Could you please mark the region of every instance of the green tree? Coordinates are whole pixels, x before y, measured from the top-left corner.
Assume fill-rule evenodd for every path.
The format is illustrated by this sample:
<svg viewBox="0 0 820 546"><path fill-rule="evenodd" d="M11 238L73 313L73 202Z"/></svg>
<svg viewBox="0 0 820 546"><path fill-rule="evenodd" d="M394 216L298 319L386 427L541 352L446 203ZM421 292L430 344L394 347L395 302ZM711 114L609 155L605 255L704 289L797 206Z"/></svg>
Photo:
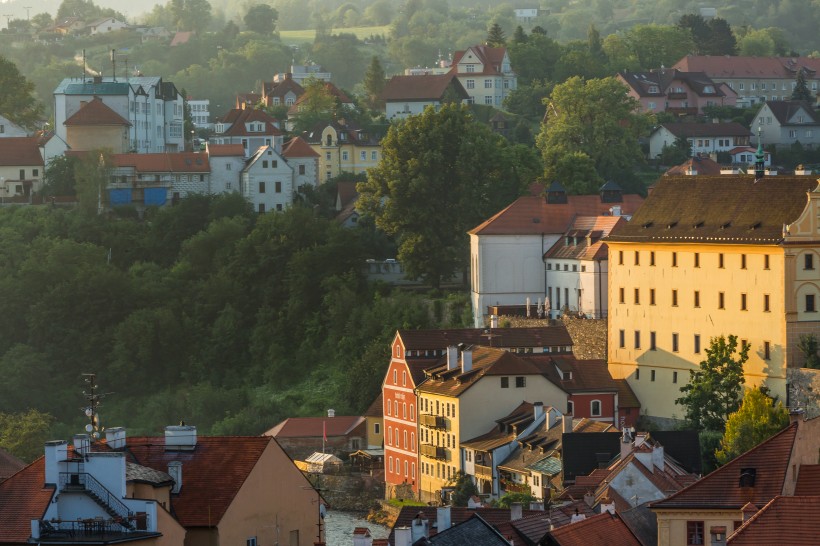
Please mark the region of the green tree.
<svg viewBox="0 0 820 546"><path fill-rule="evenodd" d="M51 196L70 196L75 195L76 188L75 177L75 170L78 160L76 156L61 155L51 159L45 169L44 185L41 191L44 195Z"/></svg>
<svg viewBox="0 0 820 546"><path fill-rule="evenodd" d="M593 165L600 179L618 179L644 160L638 140L648 129L651 117L637 113L638 102L627 95L625 86L614 78L594 79L585 81L579 77L574 77L555 87L547 101L547 113L536 141L544 162L545 178L549 180L558 179L570 166L565 158L574 153L576 159L587 165ZM583 156L588 157L591 162L584 160Z"/></svg>
<svg viewBox="0 0 820 546"><path fill-rule="evenodd" d="M636 25L625 32L625 40L629 46L641 69L658 69L661 65L670 66L693 50L693 41L690 33L686 30L679 27L648 24L650 25ZM624 67L616 67L618 71Z"/></svg>
<svg viewBox="0 0 820 546"><path fill-rule="evenodd" d="M487 46L494 47L506 47L506 36L500 24L496 22L492 24L490 28L485 42Z"/></svg>
<svg viewBox="0 0 820 546"><path fill-rule="evenodd" d="M820 356L818 356L818 342L817 337L813 334L803 334L799 336L799 341L797 347L805 357L805 367L815 369L820 369Z"/></svg>
<svg viewBox="0 0 820 546"><path fill-rule="evenodd" d="M459 471L454 479L452 479L447 483L454 488L451 495L451 505L459 507L466 507L470 498L475 495L478 495L478 490L471 476L468 475L461 471Z"/></svg>
<svg viewBox="0 0 820 546"><path fill-rule="evenodd" d="M248 30L262 34L270 34L274 31L278 17L278 11L267 4L257 4L249 7L243 19Z"/></svg>
<svg viewBox="0 0 820 546"><path fill-rule="evenodd" d="M691 427L697 430L708 430L723 431L727 418L739 408L742 394L742 386L745 382L743 366L748 359L749 344L738 348L738 341L735 335L713 337L706 351L707 359L701 362L697 370L690 370L690 381L680 389L683 395L675 401L684 408L686 420Z"/></svg>
<svg viewBox="0 0 820 546"><path fill-rule="evenodd" d="M509 508L514 503L519 503L525 506L529 506L530 502L537 500L531 494L514 492L515 493L507 493L498 499L497 506L503 508Z"/></svg>
<svg viewBox="0 0 820 546"><path fill-rule="evenodd" d="M367 102L369 107L374 110L379 110L382 102L380 97L386 83L384 70L377 56L373 56L364 78L364 87L367 94Z"/></svg>
<svg viewBox="0 0 820 546"><path fill-rule="evenodd" d="M721 447L716 453L717 462L722 465L737 457L778 432L787 426L789 422L788 410L779 402L775 403L773 399L766 394L759 388L754 388L747 391L738 410L730 415L726 423L725 433L721 441Z"/></svg>
<svg viewBox="0 0 820 546"><path fill-rule="evenodd" d="M465 105L447 104L438 111L429 106L421 115L410 117L402 123L391 126L382 144L383 156L379 165L368 172L368 181L358 185L360 210L374 216L377 227L398 240L399 258L408 274L414 278L422 278L435 288L458 269L465 270L467 263L467 230L518 195L532 179L535 173L521 168L520 159L504 138L491 132L487 125L475 124Z"/></svg>
<svg viewBox="0 0 820 546"><path fill-rule="evenodd" d="M47 441L50 428L54 420L52 416L34 409L30 409L22 413L11 414L7 413L0 413L0 447L6 450L13 455L27 462L31 462L43 453L43 445Z"/></svg>
<svg viewBox="0 0 820 546"><path fill-rule="evenodd" d="M51 15L47 12L43 12L35 15L31 17L31 24L35 30L40 31L53 24L53 19Z"/></svg>
<svg viewBox="0 0 820 546"><path fill-rule="evenodd" d="M3 91L0 95L0 114L15 123L27 128L33 128L42 117L42 106L36 99L34 95L34 85L23 76L12 61L0 55L0 87Z"/></svg>
<svg viewBox="0 0 820 546"><path fill-rule="evenodd" d="M796 78L795 85L790 99L802 101L813 102L813 97L808 87L804 71L805 70L801 67L798 71Z"/></svg>
<svg viewBox="0 0 820 546"><path fill-rule="evenodd" d="M705 46L703 54L710 55L735 55L737 52L737 40L731 27L725 19L717 17L710 20L708 24L710 35Z"/></svg>
<svg viewBox="0 0 820 546"><path fill-rule="evenodd" d="M515 30L513 35L512 42L514 44L523 44L528 41L528 37L524 31L522 26L518 25Z"/></svg>
<svg viewBox="0 0 820 546"><path fill-rule="evenodd" d="M96 149L88 152L85 157L75 164L75 189L79 202L80 209L90 215L101 213L105 204L105 194L111 171L114 165L111 152L107 149Z"/></svg>
<svg viewBox="0 0 820 546"><path fill-rule="evenodd" d="M330 121L336 119L337 111L338 107L336 97L330 93L328 87L323 81L311 78L304 85L305 92L301 98L298 111L293 117L294 123L294 132L298 133L312 129L315 124L322 121Z"/></svg>
<svg viewBox="0 0 820 546"><path fill-rule="evenodd" d="M169 5L170 10L173 21L179 31L193 31L200 34L207 29L211 21L212 16L210 3L206 0L170 0Z"/></svg>

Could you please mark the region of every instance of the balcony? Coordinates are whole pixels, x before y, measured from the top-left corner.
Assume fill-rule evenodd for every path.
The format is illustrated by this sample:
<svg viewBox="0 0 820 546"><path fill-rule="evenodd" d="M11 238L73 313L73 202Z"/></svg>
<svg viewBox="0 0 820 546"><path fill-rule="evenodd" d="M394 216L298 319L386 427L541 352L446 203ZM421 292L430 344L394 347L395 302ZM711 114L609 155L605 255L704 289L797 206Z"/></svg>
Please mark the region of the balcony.
<svg viewBox="0 0 820 546"><path fill-rule="evenodd" d="M447 423L445 417L428 414L421 414L419 422L422 426L426 426L431 428L440 429L447 429Z"/></svg>
<svg viewBox="0 0 820 546"><path fill-rule="evenodd" d="M475 476L482 479L487 480L492 480L492 467L476 464L475 465Z"/></svg>
<svg viewBox="0 0 820 546"><path fill-rule="evenodd" d="M667 96L670 100L674 100L678 99L683 100L687 99L687 95L688 96L686 92L680 92L670 91L667 95Z"/></svg>
<svg viewBox="0 0 820 546"><path fill-rule="evenodd" d="M430 458L442 460L446 460L447 453L445 448L436 446L429 444L422 444L420 452L422 456L425 456Z"/></svg>

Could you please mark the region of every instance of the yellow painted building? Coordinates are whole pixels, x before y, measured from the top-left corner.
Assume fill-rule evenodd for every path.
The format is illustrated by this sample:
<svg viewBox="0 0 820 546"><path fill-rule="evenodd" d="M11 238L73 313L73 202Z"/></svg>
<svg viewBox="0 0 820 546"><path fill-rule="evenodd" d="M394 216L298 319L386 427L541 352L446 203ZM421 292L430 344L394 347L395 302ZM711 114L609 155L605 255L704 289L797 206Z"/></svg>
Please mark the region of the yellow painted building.
<svg viewBox="0 0 820 546"><path fill-rule="evenodd" d="M360 174L377 165L381 159L381 146L378 139L366 130L351 122L340 119L319 126L308 135L308 141L312 149L319 154L319 180L325 181L344 173Z"/></svg>
<svg viewBox="0 0 820 546"><path fill-rule="evenodd" d="M556 407L566 407L568 394L548 379L540 367L503 350L485 347L477 347L459 352L456 347L449 347L446 364L425 372L427 378L417 388L419 420L419 487L422 500L440 500L441 490L452 486L458 472L463 470L461 443L484 433L495 420L508 414L524 401L540 401Z"/></svg>
<svg viewBox="0 0 820 546"><path fill-rule="evenodd" d="M786 367L799 367L805 359L796 347L801 334L820 334L820 230L818 181L806 176L770 177L756 180L751 176L662 177L630 222L615 230L609 239L609 322L608 361L613 378L626 378L649 417L683 419L684 409L674 404L693 369L705 358L711 337L733 335L750 346L745 372L747 386L764 384L783 401L787 400Z"/></svg>

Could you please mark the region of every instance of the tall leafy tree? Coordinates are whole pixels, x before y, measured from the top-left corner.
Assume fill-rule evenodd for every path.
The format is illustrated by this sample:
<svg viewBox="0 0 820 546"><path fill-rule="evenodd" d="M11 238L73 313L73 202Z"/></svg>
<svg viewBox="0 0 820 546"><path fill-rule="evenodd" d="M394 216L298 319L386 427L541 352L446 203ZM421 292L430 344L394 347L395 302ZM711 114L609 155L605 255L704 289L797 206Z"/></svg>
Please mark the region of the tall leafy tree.
<svg viewBox="0 0 820 546"><path fill-rule="evenodd" d="M742 395L742 386L745 382L743 366L748 359L749 344L738 347L738 340L735 335L713 337L706 351L707 359L701 362L698 369L690 371L690 381L680 389L683 395L675 401L684 408L686 420L690 426L698 430L708 430L723 431L728 417L739 409Z"/></svg>
<svg viewBox="0 0 820 546"><path fill-rule="evenodd" d="M374 216L377 227L398 240L399 257L410 277L422 278L435 287L458 270L466 269L468 241L466 232L490 214L519 195L537 172L526 155L518 155L520 148L509 145L504 138L491 132L487 126L475 123L465 105L445 104L437 111L429 106L423 113L391 127L382 143L383 157L378 166L368 172L368 181L358 185L360 196L359 209Z"/></svg>
<svg viewBox="0 0 820 546"><path fill-rule="evenodd" d="M492 47L502 47L506 46L506 36L500 24L496 22L491 25L488 33L486 41L486 45Z"/></svg>
<svg viewBox="0 0 820 546"><path fill-rule="evenodd" d="M710 33L702 54L711 55L735 55L737 52L737 41L733 31L729 23L724 18L715 18L708 21L708 26Z"/></svg>
<svg viewBox="0 0 820 546"><path fill-rule="evenodd" d="M81 210L90 215L99 214L105 205L105 193L107 184L110 178L110 173L114 165L111 152L107 149L90 150L85 157L75 164L75 188Z"/></svg>
<svg viewBox="0 0 820 546"><path fill-rule="evenodd" d="M649 128L650 117L637 113L638 105L635 99L627 95L625 86L614 78L584 80L579 77L574 77L555 87L546 102L547 110L541 130L537 138L537 145L541 152L547 179L558 179L573 165L567 165L566 158L575 153L572 163L584 165L583 172L589 172L589 166L593 167L598 176L605 179L620 177L644 159L637 139ZM576 193L582 193L587 189L573 184L572 181L561 180L567 189Z"/></svg>
<svg viewBox="0 0 820 546"><path fill-rule="evenodd" d="M267 4L257 4L249 7L243 19L248 30L262 34L271 34L275 28L276 22L278 18L278 11Z"/></svg>
<svg viewBox="0 0 820 546"><path fill-rule="evenodd" d="M24 412L12 414L0 413L0 447L26 462L32 461L42 454L43 444L47 441L50 428L54 420L52 416L34 409L30 409Z"/></svg>
<svg viewBox="0 0 820 546"><path fill-rule="evenodd" d="M374 110L379 109L381 101L380 96L384 88L386 82L385 77L385 72L377 56L373 56L370 64L364 78L364 87L367 94L367 102L369 107Z"/></svg>
<svg viewBox="0 0 820 546"><path fill-rule="evenodd" d="M794 100L806 101L811 102L813 99L811 92L808 87L805 75L804 69L801 67L798 71L795 81L795 87L790 98Z"/></svg>
<svg viewBox="0 0 820 546"><path fill-rule="evenodd" d="M304 87L305 91L300 101L298 112L293 116L294 120L294 128L297 133L309 130L320 121L329 121L335 119L338 107L336 98L332 95L323 81L312 78L306 82Z"/></svg>
<svg viewBox="0 0 820 546"><path fill-rule="evenodd" d="M780 401L776 402L759 388L754 388L747 391L738 410L730 415L726 423L725 433L721 441L721 447L716 452L716 457L719 464L724 464L749 450L761 442L767 439L787 426L789 422L789 412Z"/></svg>
<svg viewBox="0 0 820 546"><path fill-rule="evenodd" d="M33 128L42 116L42 106L34 95L34 85L23 76L12 61L0 55L0 97L0 114L17 124L29 128Z"/></svg>

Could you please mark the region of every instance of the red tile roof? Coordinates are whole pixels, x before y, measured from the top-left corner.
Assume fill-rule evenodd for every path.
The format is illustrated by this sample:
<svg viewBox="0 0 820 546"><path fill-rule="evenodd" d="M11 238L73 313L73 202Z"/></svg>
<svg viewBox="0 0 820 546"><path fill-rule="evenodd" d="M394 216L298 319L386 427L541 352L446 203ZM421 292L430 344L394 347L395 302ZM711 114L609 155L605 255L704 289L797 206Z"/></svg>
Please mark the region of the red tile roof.
<svg viewBox="0 0 820 546"><path fill-rule="evenodd" d="M561 546L641 546L640 542L621 519L616 515L606 513L588 517L582 521L567 525L550 532L551 544Z"/></svg>
<svg viewBox="0 0 820 546"><path fill-rule="evenodd" d="M497 528L503 524L510 521L510 510L505 508L482 508L450 507L450 515L451 527L470 519L475 514L480 515L482 519L493 527ZM405 526L409 527L416 516L422 513L429 523L429 537L436 536L437 529L434 525L437 520L437 508L433 506L403 506L393 525L388 540L390 544L394 544L394 533L396 528ZM523 517L539 515L544 518L545 511L522 510Z"/></svg>
<svg viewBox="0 0 820 546"><path fill-rule="evenodd" d="M605 360L578 360L572 355L531 354L517 355L536 364L546 377L564 391L570 393L595 392L618 392L618 387L612 378ZM571 379L563 380L559 374L558 370L571 372Z"/></svg>
<svg viewBox="0 0 820 546"><path fill-rule="evenodd" d="M625 223L626 219L620 216L580 216L574 219L570 228L545 254L545 258L562 259L593 260L607 259L607 247L602 238L607 236L620 223ZM567 244L567 238L571 238L572 244Z"/></svg>
<svg viewBox="0 0 820 546"><path fill-rule="evenodd" d="M667 130L675 136L680 138L693 137L722 137L726 136L749 137L752 135L751 130L737 122L720 123L677 122L679 123L665 123L660 126Z"/></svg>
<svg viewBox="0 0 820 546"><path fill-rule="evenodd" d="M820 465L817 464L813 465L802 464L799 468L799 472L794 494L796 496L803 496L820 495Z"/></svg>
<svg viewBox="0 0 820 546"><path fill-rule="evenodd" d="M575 216L600 216L609 214L612 206L620 206L624 215L633 214L643 202L643 198L635 194L623 195L623 202L619 203L603 202L599 195L567 195L567 204L548 204L543 196L523 196L501 211L469 232L476 235L520 235L563 234L570 226Z"/></svg>
<svg viewBox="0 0 820 546"><path fill-rule="evenodd" d="M697 175L721 175L721 166L710 158L697 156L688 159L683 163L667 170L664 174L667 176L689 176L688 172L694 170Z"/></svg>
<svg viewBox="0 0 820 546"><path fill-rule="evenodd" d="M773 499L732 534L726 542L733 546L769 546L773 545L788 546L800 546L817 543L820 536L820 521L816 516L820 508L820 496L802 496L786 497L778 496Z"/></svg>
<svg viewBox="0 0 820 546"><path fill-rule="evenodd" d="M290 158L319 157L319 154L303 139L297 136L292 138L283 146L282 155L283 157Z"/></svg>
<svg viewBox="0 0 820 546"><path fill-rule="evenodd" d="M618 389L618 404L620 408L640 408L641 406L640 402L634 392L629 385L626 379L613 379Z"/></svg>
<svg viewBox="0 0 820 546"><path fill-rule="evenodd" d="M99 97L95 97L63 122L65 126L130 126L131 123L102 102Z"/></svg>
<svg viewBox="0 0 820 546"><path fill-rule="evenodd" d="M25 463L5 450L0 447L0 482L14 474L26 466Z"/></svg>
<svg viewBox="0 0 820 546"><path fill-rule="evenodd" d="M45 469L44 458L42 457L0 484L0 543L26 543L31 533L31 519L41 519L45 514L55 489L51 486L44 486L45 476Z"/></svg>
<svg viewBox="0 0 820 546"><path fill-rule="evenodd" d="M43 159L38 146L38 137L8 137L6 138L0 138L0 166L27 166L31 165L42 166L44 165Z"/></svg>
<svg viewBox="0 0 820 546"><path fill-rule="evenodd" d="M439 75L426 74L406 76L402 75L394 76L386 83L380 98L388 102L413 101L437 101L441 100L451 85L462 98L468 98L469 95L452 72Z"/></svg>
<svg viewBox="0 0 820 546"><path fill-rule="evenodd" d="M216 157L235 156L244 157L244 147L240 144L214 144L208 143L207 150L208 155Z"/></svg>
<svg viewBox="0 0 820 546"><path fill-rule="evenodd" d="M364 417L374 417L383 418L383 394L381 391L379 394L364 413Z"/></svg>
<svg viewBox="0 0 820 546"><path fill-rule="evenodd" d="M507 50L503 47L493 47L482 45L474 46L462 51L457 51L454 55L452 63L453 68L452 71L454 74L457 70L457 66L467 52L472 52L483 65L483 71L471 73L459 73L459 75L498 75L502 74L502 63Z"/></svg>
<svg viewBox="0 0 820 546"><path fill-rule="evenodd" d="M119 167L134 167L137 172L146 173L161 173L170 172L193 173L210 173L209 154L189 152L178 152L180 153L120 154L114 154L114 164Z"/></svg>
<svg viewBox="0 0 820 546"><path fill-rule="evenodd" d="M360 416L336 416L334 417L295 417L286 419L264 433L265 436L271 436L277 438L312 437L322 438L324 431L328 437L347 435L363 422L364 418Z"/></svg>
<svg viewBox="0 0 820 546"><path fill-rule="evenodd" d="M813 76L820 68L820 58L800 57L764 57L742 56L701 56L689 55L679 60L672 68L689 72L694 71L703 72L712 78L729 79L737 78L768 79L784 78L794 80L799 69L803 69Z"/></svg>
<svg viewBox="0 0 820 546"><path fill-rule="evenodd" d="M181 45L186 43L196 34L192 31L177 31L174 36L170 44L170 47Z"/></svg>
<svg viewBox="0 0 820 546"><path fill-rule="evenodd" d="M172 512L185 528L215 525L219 523L247 478L266 449L275 442L272 438L264 436L246 437L208 437L198 436L196 448L192 451L165 451L165 438L147 437L128 438L127 450L132 462L158 470L167 470L169 461L182 461L184 470L183 484L179 494L172 499Z"/></svg>
<svg viewBox="0 0 820 546"><path fill-rule="evenodd" d="M739 509L749 501L761 507L782 492L790 457L797 433L797 424L792 424L781 432L711 473L699 481L665 499L651 504L652 509L709 508ZM739 481L741 469L756 468L755 486L740 488Z"/></svg>
<svg viewBox="0 0 820 546"><path fill-rule="evenodd" d="M219 134L219 136L275 136L283 135L282 133L275 125L276 120L265 112L251 108L245 109L234 108L227 113L218 123L230 124L230 127L223 133ZM248 131L245 123L264 123L264 129L261 131Z"/></svg>
<svg viewBox="0 0 820 546"><path fill-rule="evenodd" d="M298 97L302 95L305 91L303 87L292 78L292 74L288 73L282 81L276 82L265 82L263 85L263 96L266 98L271 97L279 97L284 105L284 99L288 92L292 92Z"/></svg>

